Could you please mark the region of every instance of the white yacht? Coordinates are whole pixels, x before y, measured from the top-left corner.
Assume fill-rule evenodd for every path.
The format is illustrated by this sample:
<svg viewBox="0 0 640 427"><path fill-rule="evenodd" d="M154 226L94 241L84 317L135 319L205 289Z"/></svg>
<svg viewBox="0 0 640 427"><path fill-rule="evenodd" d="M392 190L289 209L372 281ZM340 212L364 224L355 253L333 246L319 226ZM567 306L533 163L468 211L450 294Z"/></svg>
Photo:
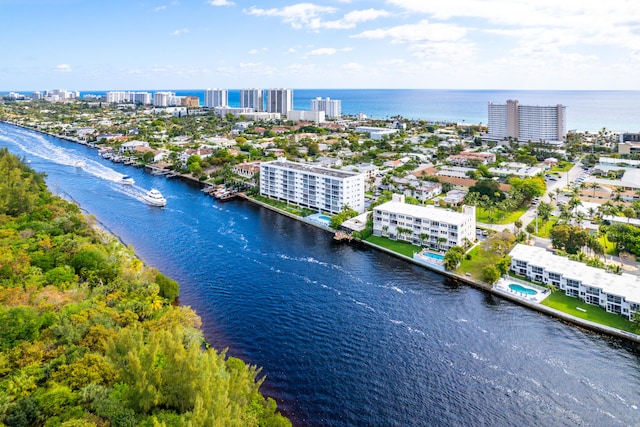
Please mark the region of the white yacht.
<svg viewBox="0 0 640 427"><path fill-rule="evenodd" d="M157 189L153 188L147 192L143 195L143 199L150 205L154 206L163 207L166 205L167 201Z"/></svg>
<svg viewBox="0 0 640 427"><path fill-rule="evenodd" d="M84 161L80 160L79 160L74 163L75 168L76 167L79 168L83 168L85 165Z"/></svg>
<svg viewBox="0 0 640 427"><path fill-rule="evenodd" d="M134 179L131 177L126 175L122 177L120 181L121 184L132 185L135 183Z"/></svg>

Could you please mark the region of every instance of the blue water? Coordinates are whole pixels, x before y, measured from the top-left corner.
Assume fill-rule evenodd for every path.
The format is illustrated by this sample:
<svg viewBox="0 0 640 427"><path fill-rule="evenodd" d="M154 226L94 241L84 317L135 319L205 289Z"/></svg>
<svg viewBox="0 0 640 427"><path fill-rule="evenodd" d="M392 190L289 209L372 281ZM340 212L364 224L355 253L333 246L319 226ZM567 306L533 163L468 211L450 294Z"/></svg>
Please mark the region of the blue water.
<svg viewBox="0 0 640 427"><path fill-rule="evenodd" d="M640 131L640 108L638 101L639 91L534 91L512 90L439 90L417 89L294 89L294 109L310 109L310 101L318 96L341 100L343 114L352 115L363 113L370 117L387 118L398 116L419 120L487 124L488 102L503 103L509 99L516 99L526 105L552 105L561 104L567 107L567 130L596 132L603 128L620 132L627 131L636 132ZM202 105L204 101L204 89L193 90L171 90L180 96L198 96ZM229 94L229 104L236 107L240 105L240 89L230 89ZM98 95L104 95L107 91L87 91L80 94L92 93ZM158 90L130 89L154 93Z"/></svg>
<svg viewBox="0 0 640 427"><path fill-rule="evenodd" d="M509 288L514 291L517 292L527 295L535 295L538 293L537 291L523 286L518 284L509 284Z"/></svg>
<svg viewBox="0 0 640 427"><path fill-rule="evenodd" d="M331 243L332 235L243 201L218 203L191 186L100 159L92 149L0 124L0 145L30 160L32 168L45 172L51 190L71 197L126 243L132 244L140 258L181 282L180 303L192 306L202 316L206 338L214 345L261 367L267 377L261 391L275 398L296 426L531 426L621 426L638 425L640 398L640 355L619 342L572 327L496 297L446 279L437 274L370 249ZM165 210L149 207L130 194L118 191L109 177L131 174L140 189L158 188L168 200ZM83 159L89 171L72 166L75 159Z"/></svg>
<svg viewBox="0 0 640 427"><path fill-rule="evenodd" d="M440 254L437 254L429 252L424 252L421 254L425 257L431 258L435 260L440 261L444 260L444 256Z"/></svg>

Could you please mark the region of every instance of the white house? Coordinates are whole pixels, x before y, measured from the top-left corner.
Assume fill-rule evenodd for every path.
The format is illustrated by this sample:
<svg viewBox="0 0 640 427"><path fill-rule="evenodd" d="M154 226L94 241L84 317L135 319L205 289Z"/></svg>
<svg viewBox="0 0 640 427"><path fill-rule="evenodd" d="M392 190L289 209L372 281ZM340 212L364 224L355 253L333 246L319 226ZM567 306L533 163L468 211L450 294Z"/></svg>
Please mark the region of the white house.
<svg viewBox="0 0 640 427"><path fill-rule="evenodd" d="M148 147L150 146L148 142L144 141L135 140L131 140L126 142L121 145L120 149L120 153L131 152L133 152L135 147Z"/></svg>

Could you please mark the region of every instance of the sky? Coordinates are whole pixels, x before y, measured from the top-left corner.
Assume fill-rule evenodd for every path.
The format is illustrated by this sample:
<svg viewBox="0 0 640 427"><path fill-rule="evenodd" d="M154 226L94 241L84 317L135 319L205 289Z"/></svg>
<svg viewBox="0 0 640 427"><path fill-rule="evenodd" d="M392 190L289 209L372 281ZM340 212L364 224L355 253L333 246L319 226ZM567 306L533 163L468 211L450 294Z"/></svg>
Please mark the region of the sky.
<svg viewBox="0 0 640 427"><path fill-rule="evenodd" d="M640 90L640 1L636 0L320 0L311 2L219 0L0 0L0 18L3 40L0 61L0 91L67 90L116 90L274 87L297 88L365 88L577 90Z"/></svg>

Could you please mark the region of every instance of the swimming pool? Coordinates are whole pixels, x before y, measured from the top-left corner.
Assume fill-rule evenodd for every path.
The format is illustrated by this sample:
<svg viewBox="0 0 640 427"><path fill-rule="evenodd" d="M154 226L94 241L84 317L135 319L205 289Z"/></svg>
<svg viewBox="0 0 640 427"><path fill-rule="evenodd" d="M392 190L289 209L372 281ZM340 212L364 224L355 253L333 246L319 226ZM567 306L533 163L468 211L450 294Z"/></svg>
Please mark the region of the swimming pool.
<svg viewBox="0 0 640 427"><path fill-rule="evenodd" d="M433 259L435 261L440 262L444 260L444 256L443 255L429 252L423 252L422 255L424 257Z"/></svg>
<svg viewBox="0 0 640 427"><path fill-rule="evenodd" d="M529 288L523 286L518 284L509 284L509 288L514 291L520 293L527 295L535 295L539 293L536 290Z"/></svg>
<svg viewBox="0 0 640 427"><path fill-rule="evenodd" d="M305 218L323 226L329 227L330 225L331 217L328 216L321 213L315 213L313 214L308 216Z"/></svg>

